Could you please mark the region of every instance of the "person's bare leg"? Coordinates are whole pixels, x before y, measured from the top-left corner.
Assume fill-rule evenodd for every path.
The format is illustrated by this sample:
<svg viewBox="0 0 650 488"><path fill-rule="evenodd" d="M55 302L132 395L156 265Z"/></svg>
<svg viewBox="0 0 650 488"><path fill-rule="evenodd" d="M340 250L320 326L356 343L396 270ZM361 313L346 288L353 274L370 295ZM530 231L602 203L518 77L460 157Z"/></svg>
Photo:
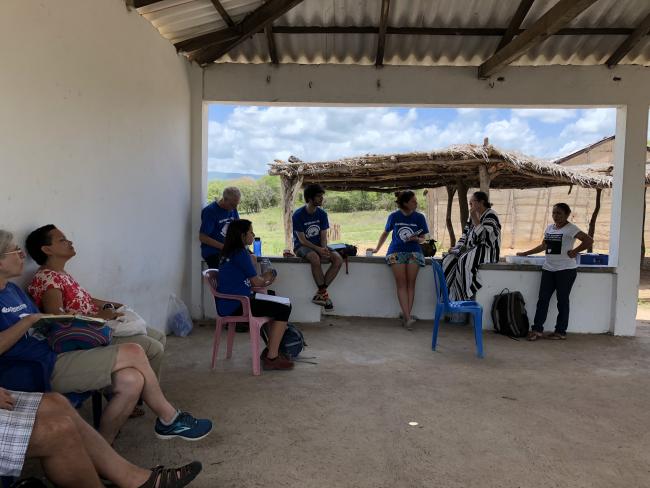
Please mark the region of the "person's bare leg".
<svg viewBox="0 0 650 488"><path fill-rule="evenodd" d="M273 359L277 357L279 353L279 349L280 343L287 326L287 322L279 321L274 321L270 323L269 330L268 357L269 359Z"/></svg>
<svg viewBox="0 0 650 488"><path fill-rule="evenodd" d="M318 288L325 283L325 278L321 266L321 261L320 257L317 252L314 251L307 254L305 259L310 263L312 275L315 283Z"/></svg>
<svg viewBox="0 0 650 488"><path fill-rule="evenodd" d="M117 371L127 368L134 368L144 377L144 386L142 392L142 397L144 401L159 418L165 422L169 422L176 416L176 410L169 402L163 394L157 379L142 348L138 344L120 344L113 371Z"/></svg>
<svg viewBox="0 0 650 488"><path fill-rule="evenodd" d="M144 384L144 377L139 371L133 368L125 368L117 371L112 374L112 389L113 395L102 412L101 420L99 428L99 432L109 444L112 444L120 429L125 423L136 404L142 393Z"/></svg>
<svg viewBox="0 0 650 488"><path fill-rule="evenodd" d="M327 285L331 284L338 274L341 268L343 261L342 257L337 252L331 252L330 256L331 264L328 269L324 277L324 283Z"/></svg>
<svg viewBox="0 0 650 488"><path fill-rule="evenodd" d="M412 311L414 301L415 289L416 282L419 269L419 264L407 264L406 267L407 287L408 293L408 302L409 318Z"/></svg>
<svg viewBox="0 0 650 488"><path fill-rule="evenodd" d="M394 264L390 266L394 275L398 300L402 311L404 322L410 320L410 311L408 308L408 294L406 272L406 265L402 264Z"/></svg>
<svg viewBox="0 0 650 488"><path fill-rule="evenodd" d="M64 415L72 420L81 439L84 447L97 473L102 477L111 481L121 487L138 487L145 483L151 474L150 470L141 468L131 463L116 453L106 440L85 421L70 404L66 398L58 394L45 394L38 412L45 418L49 417L58 418Z"/></svg>
<svg viewBox="0 0 650 488"><path fill-rule="evenodd" d="M71 418L65 415L56 416L52 415L41 416L39 407L26 455L29 458L38 458L47 477L51 481L57 486L65 488L76 488L80 487L99 488L103 486L94 467L91 459L84 447L83 442ZM42 401L48 402L46 395Z"/></svg>

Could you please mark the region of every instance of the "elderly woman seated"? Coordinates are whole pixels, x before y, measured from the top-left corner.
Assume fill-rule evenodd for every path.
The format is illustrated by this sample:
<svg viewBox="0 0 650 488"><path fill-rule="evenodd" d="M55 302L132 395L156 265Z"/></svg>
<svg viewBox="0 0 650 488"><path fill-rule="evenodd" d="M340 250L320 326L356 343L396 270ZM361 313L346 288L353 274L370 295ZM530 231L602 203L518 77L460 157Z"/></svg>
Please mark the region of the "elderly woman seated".
<svg viewBox="0 0 650 488"><path fill-rule="evenodd" d="M66 263L77 254L72 242L67 239L63 232L53 225L45 225L30 233L26 241L27 252L40 267L27 288L36 305L46 314L80 314L85 316L98 317L109 321L119 319L122 304L92 297L65 269ZM113 344L130 343L139 344L144 350L155 373L159 378L166 337L162 332L147 327L147 333L121 337L113 337Z"/></svg>
<svg viewBox="0 0 650 488"><path fill-rule="evenodd" d="M58 393L83 392L112 387L113 395L103 412L99 431L110 444L133 409L140 396L158 417L155 426L155 435L163 440L178 437L188 440L196 440L204 437L212 430L212 421L205 419L196 419L188 413L177 410L166 398L162 392L157 378L141 346L133 343L118 344L72 351L57 354L49 347L48 342L29 333L41 318L39 311L27 295L17 286L8 280L21 276L23 270L25 254L14 242L12 234L0 229L0 354L3 358L34 361L39 363L49 376L52 389Z"/></svg>

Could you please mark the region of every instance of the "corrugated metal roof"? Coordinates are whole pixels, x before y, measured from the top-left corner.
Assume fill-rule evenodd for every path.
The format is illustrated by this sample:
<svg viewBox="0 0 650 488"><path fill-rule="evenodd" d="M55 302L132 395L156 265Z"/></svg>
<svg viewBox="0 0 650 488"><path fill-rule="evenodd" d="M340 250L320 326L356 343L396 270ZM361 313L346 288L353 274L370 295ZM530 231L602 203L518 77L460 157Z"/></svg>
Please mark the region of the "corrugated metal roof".
<svg viewBox="0 0 650 488"><path fill-rule="evenodd" d="M394 27L500 28L506 28L521 0L392 0L387 25ZM439 36L388 34L386 40L384 65L424 65L478 66L493 54L500 40L499 36ZM280 63L321 64L374 64L377 47L377 34L274 34ZM174 43L228 27L210 0L164 0L137 10L166 38ZM626 37L607 35L565 35L553 36L514 61L512 65L586 65L603 64ZM274 26L379 26L381 0L305 0L274 22ZM600 0L572 21L567 27L636 28L650 12L650 0ZM220 58L217 62L254 63L270 63L266 39L263 34L256 34ZM220 0L235 23L263 4L262 0ZM650 66L650 35L646 37L618 63ZM527 28L559 0L536 0L521 27Z"/></svg>

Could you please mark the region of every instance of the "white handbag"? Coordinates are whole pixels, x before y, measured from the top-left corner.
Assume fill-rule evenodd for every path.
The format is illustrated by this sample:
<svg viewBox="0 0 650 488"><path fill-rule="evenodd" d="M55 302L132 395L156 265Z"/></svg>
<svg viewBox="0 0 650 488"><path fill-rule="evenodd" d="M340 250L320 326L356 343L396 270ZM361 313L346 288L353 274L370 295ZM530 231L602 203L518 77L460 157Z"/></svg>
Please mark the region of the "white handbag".
<svg viewBox="0 0 650 488"><path fill-rule="evenodd" d="M143 318L130 308L123 306L116 310L116 312L124 314L116 319L108 321L107 324L113 331L113 337L127 337L147 333L147 325Z"/></svg>

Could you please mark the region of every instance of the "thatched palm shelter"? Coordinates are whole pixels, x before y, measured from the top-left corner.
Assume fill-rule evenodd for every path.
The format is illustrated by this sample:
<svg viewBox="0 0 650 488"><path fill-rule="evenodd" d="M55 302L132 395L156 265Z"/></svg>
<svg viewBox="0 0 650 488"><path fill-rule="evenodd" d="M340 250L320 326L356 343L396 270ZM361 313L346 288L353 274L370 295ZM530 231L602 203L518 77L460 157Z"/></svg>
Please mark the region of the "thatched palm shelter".
<svg viewBox="0 0 650 488"><path fill-rule="evenodd" d="M448 187L447 225L453 240L453 227L451 223L451 203L457 191L458 195L462 222L468 218L467 194L468 188L479 188L489 194L489 188L502 189L518 189L576 185L597 190L612 187L611 175L577 170L516 153L504 151L488 144L480 145L458 145L437 151L387 155L370 155L324 162L303 162L292 156L287 162L277 160L270 165L269 174L281 176L284 205L285 239L287 246L291 246L291 215L297 194L302 186L312 183L319 183L329 190L338 191L360 190L380 192L390 192L400 189L415 189Z"/></svg>

